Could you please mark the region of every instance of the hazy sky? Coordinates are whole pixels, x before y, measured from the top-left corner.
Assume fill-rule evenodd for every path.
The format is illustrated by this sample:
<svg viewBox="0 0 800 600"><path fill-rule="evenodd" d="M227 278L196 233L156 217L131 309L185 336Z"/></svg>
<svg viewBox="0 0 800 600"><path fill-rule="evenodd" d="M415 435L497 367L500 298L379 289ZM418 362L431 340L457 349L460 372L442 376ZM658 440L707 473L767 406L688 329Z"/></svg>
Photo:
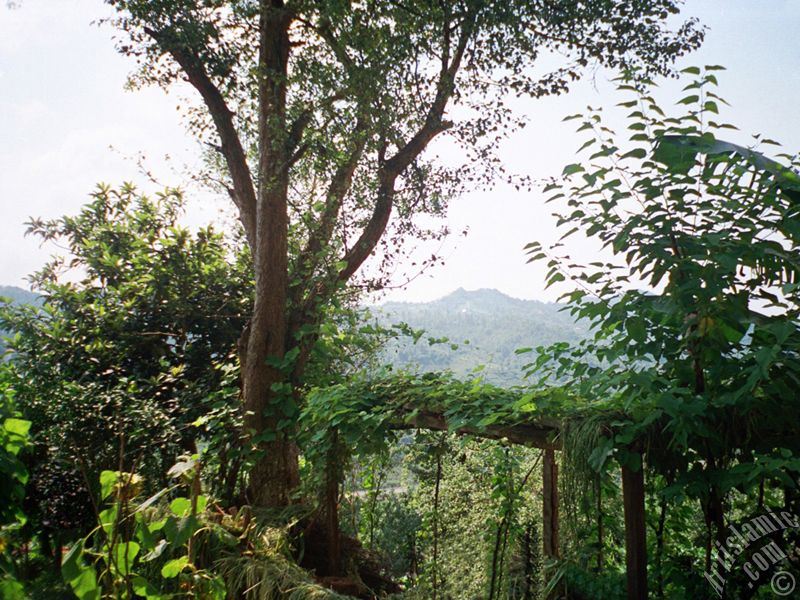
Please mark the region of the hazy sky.
<svg viewBox="0 0 800 600"><path fill-rule="evenodd" d="M110 11L100 0L22 0L18 9L10 10L0 3L0 207L0 284L25 285L24 277L38 268L54 250L24 235L24 222L31 216L51 218L76 212L99 180L115 184L128 180L145 184L134 159L141 153L146 157L146 166L166 185L186 184L186 172L199 163L196 144L186 134L177 110L181 93L166 94L157 88L128 92L123 86L133 63L114 52L111 27L90 24ZM722 116L742 129L729 139L747 144L751 133L761 133L782 142L789 152L800 150L800 120L796 112L800 91L800 0L687 0L684 14L697 16L710 28L703 48L683 61L682 65L723 64L729 69L720 75L720 92L732 105ZM521 298L544 298L541 269L526 264L522 246L535 239L545 241L553 238L553 222L539 192L522 193L500 186L490 192L472 193L453 201L449 219L453 232L469 227L468 237L455 237L444 245L445 264L389 295L396 300L429 300L459 288L491 287ZM616 98L605 74L583 82L567 96L519 103L518 107L529 115L531 124L503 144L501 155L513 170L541 178L559 173L564 165L574 161L574 152L582 141L561 118L590 104L613 114ZM194 196L192 222L201 224L213 218L230 200ZM657 95L663 107L679 99L679 88L669 82Z"/></svg>

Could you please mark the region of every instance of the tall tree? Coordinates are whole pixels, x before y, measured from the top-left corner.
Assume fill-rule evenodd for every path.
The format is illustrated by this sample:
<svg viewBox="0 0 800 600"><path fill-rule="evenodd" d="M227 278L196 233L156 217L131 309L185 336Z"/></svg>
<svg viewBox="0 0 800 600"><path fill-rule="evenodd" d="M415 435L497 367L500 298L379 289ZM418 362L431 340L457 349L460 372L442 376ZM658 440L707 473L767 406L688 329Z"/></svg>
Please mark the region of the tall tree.
<svg viewBox="0 0 800 600"><path fill-rule="evenodd" d="M141 62L133 81L166 86L184 79L200 94L204 108L190 112L191 123L221 155L229 194L236 206L253 259L256 291L252 316L239 343L246 431L259 454L250 473L250 500L256 505L284 506L298 482L297 451L292 438L305 366L318 332L320 309L361 271L368 257L380 250L384 259L371 275L359 274L361 283L381 287L403 239L436 234L415 224L415 214L441 214L448 199L470 182L489 181L500 168L492 151L503 133L519 123L503 101L511 94L537 96L562 93L586 68L598 64L664 72L675 58L700 44L703 30L691 19L672 32L665 23L678 12L679 0L517 0L398 1L288 0L108 0L120 13L115 22L124 35L118 47ZM465 150L465 164L447 168L424 153L432 141L446 132ZM544 75L532 68L538 56L554 51L567 55L564 65Z"/></svg>

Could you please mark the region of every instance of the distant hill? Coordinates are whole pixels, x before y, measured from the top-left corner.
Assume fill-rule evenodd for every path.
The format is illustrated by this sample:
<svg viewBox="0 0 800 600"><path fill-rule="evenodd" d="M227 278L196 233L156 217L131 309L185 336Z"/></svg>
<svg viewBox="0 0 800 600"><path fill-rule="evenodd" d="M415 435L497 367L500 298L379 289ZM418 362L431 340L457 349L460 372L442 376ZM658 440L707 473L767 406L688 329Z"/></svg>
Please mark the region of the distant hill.
<svg viewBox="0 0 800 600"><path fill-rule="evenodd" d="M15 286L0 286L0 300L9 300L14 304L41 304L41 297L37 294L28 290ZM4 355L6 348L4 338L10 334L7 331L0 329L0 356Z"/></svg>
<svg viewBox="0 0 800 600"><path fill-rule="evenodd" d="M394 366L416 368L422 372L450 370L460 377L467 376L477 368L482 367L481 375L489 382L501 385L512 385L522 383L523 377L522 367L533 359L533 354L516 355L515 349L548 345L559 341L576 342L587 334L587 326L576 323L560 304L516 299L492 289L470 291L459 289L445 297L431 302L421 303L390 302L371 308L372 315L383 327L404 322L414 329L426 332L415 344L407 338L391 342L386 349L386 359ZM38 304L41 298L33 292L14 286L0 286L0 296L19 304ZM437 339L448 338L446 343L429 344L431 338ZM0 339L0 354L5 347Z"/></svg>
<svg viewBox="0 0 800 600"><path fill-rule="evenodd" d="M561 304L515 299L493 289L470 291L459 289L449 295L435 301L424 303L407 303L389 302L372 309L374 315L383 326L404 322L415 329L425 329L425 334L416 344L406 339L391 343L387 350L387 360L399 367L417 367L421 371L452 370L457 376L465 376L483 364L482 376L489 382L506 385L522 383L522 367L533 358L532 354L516 355L515 349L550 344L561 341L576 342L586 335L587 327L574 321ZM448 343L430 345L426 339L431 338L448 338ZM458 349L452 350L449 343L458 344Z"/></svg>
<svg viewBox="0 0 800 600"><path fill-rule="evenodd" d="M17 304L35 304L39 303L39 295L26 289L14 286L0 286L0 297L8 299Z"/></svg>

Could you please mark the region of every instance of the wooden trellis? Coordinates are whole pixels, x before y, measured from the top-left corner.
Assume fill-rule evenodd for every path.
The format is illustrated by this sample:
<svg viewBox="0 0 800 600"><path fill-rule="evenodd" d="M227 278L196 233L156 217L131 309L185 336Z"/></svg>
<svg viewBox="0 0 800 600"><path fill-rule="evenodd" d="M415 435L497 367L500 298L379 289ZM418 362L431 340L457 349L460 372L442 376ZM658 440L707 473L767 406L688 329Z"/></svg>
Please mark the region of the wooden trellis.
<svg viewBox="0 0 800 600"><path fill-rule="evenodd" d="M467 426L454 429L456 433L491 439L505 439L513 443L544 450L542 469L543 493L543 554L549 558L559 558L559 512L558 489L558 464L555 457L555 452L563 449L560 420L547 417L510 425L495 424L482 428ZM622 486L625 528L627 600L647 600L647 552L645 510L645 492L643 467L636 471L622 466ZM410 416L396 420L395 427L400 429L417 428L444 431L450 430L446 416L439 413L408 410Z"/></svg>
<svg viewBox="0 0 800 600"><path fill-rule="evenodd" d="M498 388L488 385L475 386L472 382L462 382L436 374L426 374L415 380L402 375L381 380L351 382L310 393L307 398L307 409L316 421L313 426L319 431L333 431L346 425L345 415L351 415L357 438L373 435L384 436L387 429L423 429L445 431L491 439L503 439L509 442L543 450L542 473L543 554L549 558L559 558L559 512L557 452L563 450L563 420L548 410L546 404L531 411L514 409L518 400L526 396L524 390ZM643 467L635 470L622 466L622 484L625 530L627 600L647 600L647 553L645 519L645 491ZM476 406L494 415L491 423L481 426L481 415L475 413ZM641 459L641 451L631 446L630 452ZM446 389L450 404L443 400L441 391ZM365 426L365 415L371 425Z"/></svg>

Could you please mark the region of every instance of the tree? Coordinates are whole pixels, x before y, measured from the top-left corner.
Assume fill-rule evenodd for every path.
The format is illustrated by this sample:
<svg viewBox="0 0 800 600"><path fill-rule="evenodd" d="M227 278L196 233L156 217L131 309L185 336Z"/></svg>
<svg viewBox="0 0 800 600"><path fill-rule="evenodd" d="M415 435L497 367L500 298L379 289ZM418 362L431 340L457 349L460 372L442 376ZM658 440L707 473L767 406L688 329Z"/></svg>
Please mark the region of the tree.
<svg viewBox="0 0 800 600"><path fill-rule="evenodd" d="M118 48L142 63L133 82L169 85L183 78L202 98L204 108L189 113L194 128L221 156L226 186L241 221L254 266L256 302L240 342L245 431L259 455L250 473L250 501L257 505L285 506L298 482L297 451L293 438L305 367L319 330L321 310L358 272L361 284L379 288L404 239L437 234L415 224L415 214L441 214L449 198L470 182L489 181L500 169L491 151L505 130L519 124L503 101L508 94L535 96L561 93L590 65L641 67L648 71L666 72L672 60L701 43L702 31L692 19L672 33L665 23L679 9L677 0L586 2L545 1L370 2L253 0L108 0L120 13L115 23L125 35ZM446 168L424 153L431 142L446 132L462 146L468 159L458 168ZM564 49L570 58L566 65L543 77L531 67L540 53ZM382 248L384 260L370 278L361 269L368 257Z"/></svg>
<svg viewBox="0 0 800 600"><path fill-rule="evenodd" d="M785 510L792 510L800 483L800 450L796 430L800 407L796 391L800 376L800 278L798 213L800 198L798 155L778 154L778 160L769 159L755 149L777 143L756 135L754 147L748 148L720 140L732 127L718 116L723 101L716 93L718 67L708 66L704 72L692 67L684 71L691 79L679 104L687 107L685 114L667 116L652 97L648 86L621 84L634 98L620 104L629 110L629 140L623 141L604 125L599 112L573 116L591 137L585 146L591 158L565 167L562 180L547 186L559 208L558 223L568 240L579 234L596 243L595 261L587 264L563 254L562 243L545 251L538 242L530 245L531 260L548 260L548 284L573 283L566 295L573 313L592 322L593 337L577 345L560 344L540 351L536 369L611 415L587 461L598 472L610 456L634 471L642 470L641 451L646 451L647 466L657 481L659 508L655 563L663 582L664 527L668 504L688 497L695 502L705 519L705 570L710 570L714 538L724 546L730 521L763 510L771 488L782 492ZM752 597L754 582L743 581L741 597Z"/></svg>
<svg viewBox="0 0 800 600"><path fill-rule="evenodd" d="M0 324L14 335L9 340L11 354L4 371L21 412L31 421L32 447L25 458L32 476L28 490L29 516L47 537L81 529L95 519L90 498L102 469L137 471L146 477L146 489L157 489L179 454L197 452L197 439L212 443L220 469L219 483L236 480L237 465L224 457L236 444L237 430L219 445L192 423L209 415L215 402L232 408L224 412L235 423L236 393L225 390L223 371L214 367L229 361L251 305L249 271L243 258L239 260L220 234L207 227L193 233L177 224L182 205L181 195L172 189L150 200L128 185L116 190L101 185L78 215L46 221L32 220L29 230L43 240L55 243L69 254L55 258L31 278L42 300L35 305L7 305L0 312ZM61 551L57 539L53 552ZM219 496L230 495L218 488Z"/></svg>

